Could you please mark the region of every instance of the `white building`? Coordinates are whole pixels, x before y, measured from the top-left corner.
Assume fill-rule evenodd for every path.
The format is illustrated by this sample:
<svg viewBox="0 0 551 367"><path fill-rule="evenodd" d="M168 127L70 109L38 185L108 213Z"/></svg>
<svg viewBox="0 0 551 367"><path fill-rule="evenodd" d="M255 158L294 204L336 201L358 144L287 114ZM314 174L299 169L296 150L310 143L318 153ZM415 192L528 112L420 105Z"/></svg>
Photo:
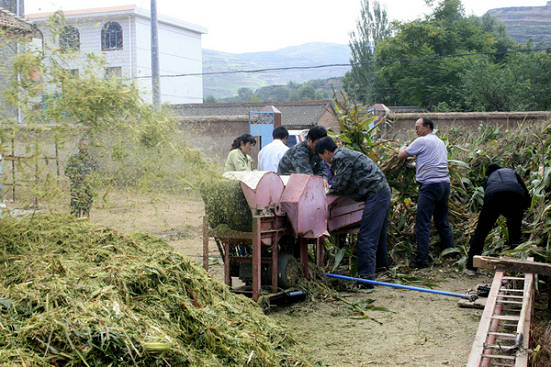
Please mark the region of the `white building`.
<svg viewBox="0 0 551 367"><path fill-rule="evenodd" d="M107 60L106 77L114 75L135 81L145 100L151 101L152 84L151 79L151 32L150 12L132 5L115 7L79 10L64 12L67 25L59 38L59 47L80 50L80 54L71 61L67 68L76 71L82 69L87 54L92 53L103 56ZM159 62L161 81L161 102L173 104L190 103L203 103L203 84L201 75L174 77L162 77L166 75L202 73L202 58L201 35L207 33L205 28L176 19L159 15L158 20ZM26 18L36 25L42 31L46 45L53 42L48 25L48 18L52 13L26 14Z"/></svg>

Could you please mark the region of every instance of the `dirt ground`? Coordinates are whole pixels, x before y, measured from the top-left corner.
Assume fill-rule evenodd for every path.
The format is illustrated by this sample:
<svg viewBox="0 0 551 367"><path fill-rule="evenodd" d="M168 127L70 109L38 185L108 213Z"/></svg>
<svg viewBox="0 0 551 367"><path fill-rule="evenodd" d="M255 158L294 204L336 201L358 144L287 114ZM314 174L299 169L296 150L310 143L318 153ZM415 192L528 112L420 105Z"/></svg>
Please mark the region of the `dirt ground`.
<svg viewBox="0 0 551 367"><path fill-rule="evenodd" d="M381 287L377 287L374 291L341 293L340 297L350 302L374 299L374 305L388 308L390 312L372 310L367 314L373 319L359 319L350 306L341 301L315 302L304 302L281 308L269 314L293 331L311 357L322 366L465 366L482 311L457 307L457 298ZM111 193L107 200L94 203L90 218L92 222L108 226L123 233L146 232L161 236L178 252L191 257L198 263L202 263L202 227L203 205L200 199L192 195L162 195L153 200L144 196L138 196L126 193ZM423 273L428 277L441 279L436 288L452 292L463 293L481 283L491 283L491 278L483 275L473 278L467 278L448 270L432 269ZM223 270L215 244L210 242L210 270L218 279L223 280Z"/></svg>

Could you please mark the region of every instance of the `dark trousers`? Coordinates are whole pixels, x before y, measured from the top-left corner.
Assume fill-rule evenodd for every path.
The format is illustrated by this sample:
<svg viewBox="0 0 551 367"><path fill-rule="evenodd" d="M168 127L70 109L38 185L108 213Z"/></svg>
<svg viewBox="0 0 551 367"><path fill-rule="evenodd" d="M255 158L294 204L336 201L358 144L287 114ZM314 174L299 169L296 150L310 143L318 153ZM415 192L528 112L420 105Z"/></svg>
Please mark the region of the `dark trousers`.
<svg viewBox="0 0 551 367"><path fill-rule="evenodd" d="M434 217L434 224L440 236L440 250L454 247L454 241L448 217L448 200L450 192L450 185L447 181L438 183L422 184L419 189L416 218L417 257L415 259L416 266L427 266L429 261L429 242L432 218Z"/></svg>
<svg viewBox="0 0 551 367"><path fill-rule="evenodd" d="M357 250L358 264L358 275L363 278L374 279L377 266L383 267L387 265L387 237L388 215L390 204L391 194L390 189L386 188L372 195L366 199L358 236Z"/></svg>
<svg viewBox="0 0 551 367"><path fill-rule="evenodd" d="M473 270L473 257L476 255L481 255L483 250L485 240L500 215L503 215L506 219L509 236L509 245L520 243L521 229L521 225L525 201L521 194L514 192L497 192L490 199L485 199L479 217L475 232L470 241L470 247L466 267Z"/></svg>

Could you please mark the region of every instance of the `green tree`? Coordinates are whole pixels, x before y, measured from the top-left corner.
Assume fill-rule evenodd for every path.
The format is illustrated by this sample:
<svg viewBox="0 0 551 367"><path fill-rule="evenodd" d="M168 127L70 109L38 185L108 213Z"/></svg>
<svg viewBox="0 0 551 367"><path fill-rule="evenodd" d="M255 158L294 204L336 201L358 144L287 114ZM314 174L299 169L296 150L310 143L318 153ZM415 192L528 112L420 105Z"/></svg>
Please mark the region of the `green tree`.
<svg viewBox="0 0 551 367"><path fill-rule="evenodd" d="M360 16L356 30L351 33L351 39L349 45L351 52L351 59L352 69L344 76L344 88L351 97L356 100L363 103L374 102L374 95L373 90L375 82L374 50L379 42L392 35L392 28L386 10L382 7L378 1L362 0L362 4Z"/></svg>
<svg viewBox="0 0 551 367"><path fill-rule="evenodd" d="M248 88L243 87L238 89L238 97L241 99L239 100L247 101L254 95L253 91L249 88Z"/></svg>
<svg viewBox="0 0 551 367"><path fill-rule="evenodd" d="M316 98L316 91L312 86L308 85L303 85L298 91L298 99L301 100L315 100Z"/></svg>
<svg viewBox="0 0 551 367"><path fill-rule="evenodd" d="M383 103L394 103L418 106L433 110L439 105L444 104L457 110L467 109L462 81L465 71L471 66L467 57L449 57L456 54L486 52L491 53L505 50L512 42L503 33L497 23L488 18L484 20L474 16L466 17L460 0L442 0L434 5L432 14L424 19L420 19L400 25L394 37L390 37L380 42L375 51L377 82L375 86L375 97ZM495 62L498 58L491 58L491 63Z"/></svg>

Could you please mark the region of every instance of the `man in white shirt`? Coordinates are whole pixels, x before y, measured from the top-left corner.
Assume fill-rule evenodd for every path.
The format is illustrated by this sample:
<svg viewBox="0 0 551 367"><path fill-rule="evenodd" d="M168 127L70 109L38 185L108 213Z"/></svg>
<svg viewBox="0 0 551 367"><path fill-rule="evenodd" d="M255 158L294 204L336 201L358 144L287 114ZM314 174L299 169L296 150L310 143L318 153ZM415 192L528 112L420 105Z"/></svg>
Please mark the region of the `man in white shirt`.
<svg viewBox="0 0 551 367"><path fill-rule="evenodd" d="M277 173L278 169L279 162L285 153L289 148L285 145L289 134L286 128L281 126L274 129L272 134L273 138L273 141L260 150L258 157L258 170L263 171L271 171Z"/></svg>

